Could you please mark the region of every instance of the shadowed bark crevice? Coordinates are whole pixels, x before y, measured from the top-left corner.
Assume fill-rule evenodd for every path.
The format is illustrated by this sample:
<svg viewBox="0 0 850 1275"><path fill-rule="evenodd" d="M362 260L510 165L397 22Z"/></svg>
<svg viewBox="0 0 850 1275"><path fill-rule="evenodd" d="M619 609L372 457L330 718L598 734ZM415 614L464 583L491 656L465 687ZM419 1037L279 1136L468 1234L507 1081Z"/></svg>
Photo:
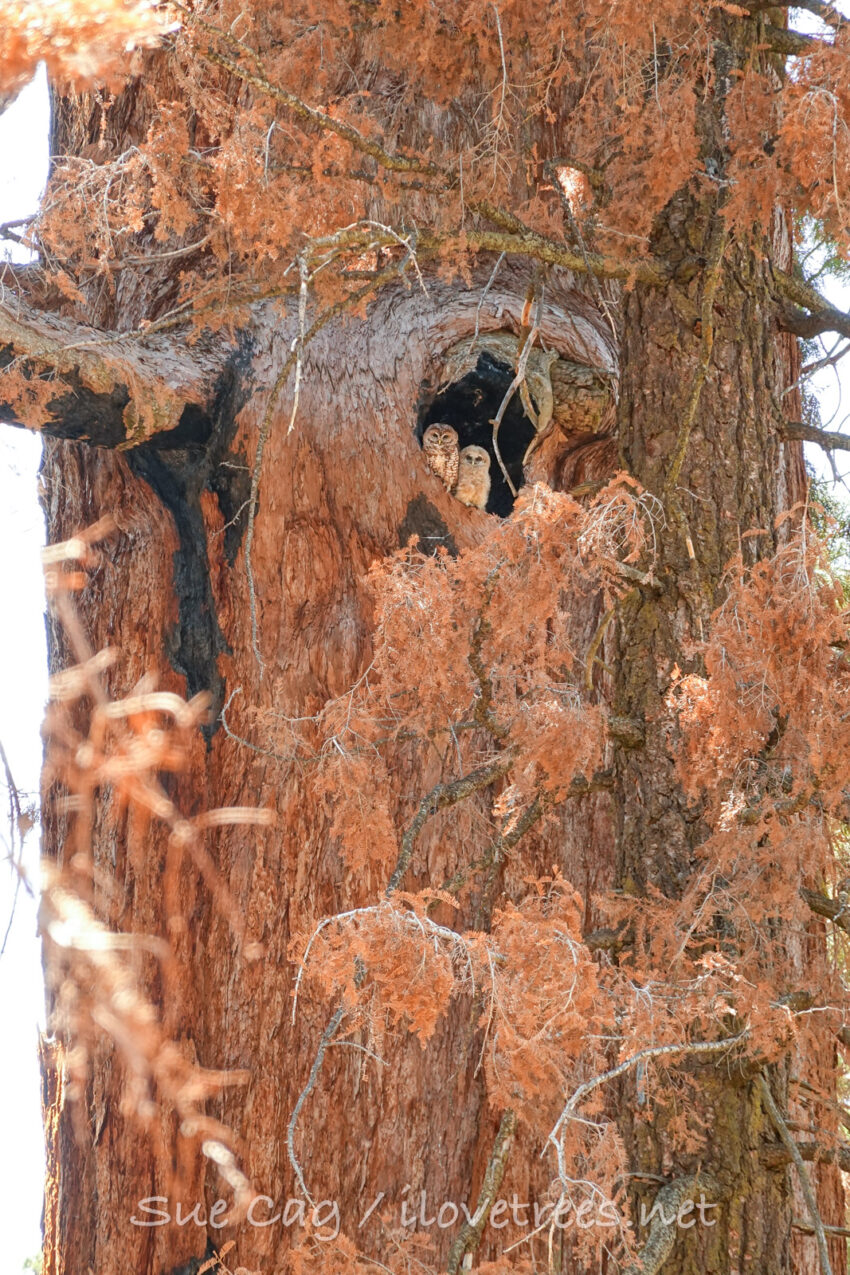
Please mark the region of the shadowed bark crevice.
<svg viewBox="0 0 850 1275"><path fill-rule="evenodd" d="M203 728L208 744L219 725L219 713L225 698L225 683L218 669L218 656L231 650L221 630L211 584L206 532L200 500L204 490L214 492L223 516L225 557L232 566L244 532L250 474L242 453L231 454L230 448L236 429L238 412L249 396L249 382L244 373L250 353L246 342L240 355L233 359L219 382L211 418L204 418L187 404L183 417L194 417L194 432L189 421L126 452L130 470L148 483L173 518L179 546L173 556L173 586L179 618L166 638L166 649L171 665L185 678L188 697L207 689L212 695L211 723Z"/></svg>
<svg viewBox="0 0 850 1275"><path fill-rule="evenodd" d="M440 547L445 548L453 557L457 557L457 545L445 521L435 507L424 494L418 494L409 502L403 519L398 528L399 547L406 547L413 535L417 537L420 551L427 554L435 554Z"/></svg>

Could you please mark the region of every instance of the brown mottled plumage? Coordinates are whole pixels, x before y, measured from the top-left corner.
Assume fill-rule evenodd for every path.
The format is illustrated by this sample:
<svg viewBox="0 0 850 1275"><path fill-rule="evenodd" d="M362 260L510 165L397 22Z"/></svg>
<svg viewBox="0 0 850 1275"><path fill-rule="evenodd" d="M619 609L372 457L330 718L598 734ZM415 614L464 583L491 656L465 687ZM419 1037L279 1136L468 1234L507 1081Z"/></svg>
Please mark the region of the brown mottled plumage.
<svg viewBox="0 0 850 1275"><path fill-rule="evenodd" d="M489 496L491 483L490 476L490 457L487 451L480 446L470 445L461 450L459 459L457 483L454 492L456 498L466 505L484 509Z"/></svg>
<svg viewBox="0 0 850 1275"><path fill-rule="evenodd" d="M428 465L434 474L441 479L448 491L453 491L458 475L459 454L457 433L450 425L443 423L435 423L428 427L424 433L422 445Z"/></svg>

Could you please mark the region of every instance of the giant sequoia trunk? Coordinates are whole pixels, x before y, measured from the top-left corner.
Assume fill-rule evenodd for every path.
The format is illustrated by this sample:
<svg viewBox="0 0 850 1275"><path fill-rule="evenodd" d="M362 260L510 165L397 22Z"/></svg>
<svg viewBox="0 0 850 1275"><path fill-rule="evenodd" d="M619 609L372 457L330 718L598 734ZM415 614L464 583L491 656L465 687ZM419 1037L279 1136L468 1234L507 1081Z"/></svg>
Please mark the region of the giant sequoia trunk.
<svg viewBox="0 0 850 1275"><path fill-rule="evenodd" d="M520 332L531 271L505 265L481 300L493 263L485 258L473 279L385 290L362 317L328 323L304 352L295 420L291 384L277 406L265 451L252 549L253 601L245 567L245 505L268 390L291 353L297 314L257 310L225 367L192 392L197 408L145 443L119 451L110 447L109 410L120 419L126 404L90 403L101 434L75 420L63 433L100 442L48 440L43 471L49 539L62 539L110 512L118 529L79 603L93 647L118 646L121 658L109 675L110 690L122 694L147 672L183 695L212 691L214 714L170 792L186 816L217 807L260 805L276 812L273 829L232 828L210 834L209 852L244 916L247 943L239 944L195 868L182 868L164 916L167 832L109 801L100 806L93 834L95 911L127 931L168 935L175 953L169 966L139 966L185 1057L208 1068L248 1072L248 1083L208 1102L211 1113L233 1127L242 1143L241 1168L259 1192L280 1203L300 1194L286 1146L289 1123L336 1006L305 997L291 1022L295 973L289 941L325 915L373 902L387 883L377 874L348 872L331 831L332 811L310 797L303 758L286 754L276 722L309 716L355 683L370 663L374 620L365 579L371 564L419 536L421 545L461 550L486 538L499 515L460 506L426 468L419 440L423 424L451 405L443 383L461 342ZM596 692L617 714L613 793L584 796L533 827L510 856L498 885L503 899L556 866L586 898L600 888L681 893L701 831L699 810L683 795L670 741L655 724L676 663L687 668L742 533L773 524L804 492L800 453L776 443L775 406L796 375L795 348L776 328L762 265L741 249L732 278L715 300L713 350L700 323L702 276L666 288L634 286L619 302L619 348L591 290L561 270L547 280L540 342L556 355L554 428L536 454L534 476L563 489L612 474L617 461L660 497L681 443L672 522L662 539L655 580L636 587L606 639ZM312 1198L339 1203L341 1229L378 1257L390 1249L403 1204L426 1194L429 1218L445 1200L474 1206L498 1128L477 1065L481 1041L468 1002L443 1019L428 1047L387 1036L375 1066L371 1040L328 1050L299 1115L293 1147ZM46 1209L45 1272L179 1272L233 1237L228 1266L276 1272L301 1229L280 1225L219 1229L205 1219L220 1191L191 1129L178 1131L169 1112L142 1131L122 1105L123 1073L104 1044L76 1108L67 1098L59 1044L47 1066L49 1181ZM801 1214L786 1167L770 1167L759 1154L771 1134L748 1075L702 1066L715 1111L712 1163L700 1165L665 1140L664 1129L632 1126L637 1081L624 1080L614 1111L625 1134L638 1201L651 1204L658 1180L706 1169L720 1186L719 1226L681 1231L669 1271L816 1271L815 1241L791 1237L791 1220ZM488 801L478 792L468 807L439 814L421 835L405 884L439 886L486 847ZM499 1194L541 1201L552 1177L533 1136L519 1128ZM392 777L400 828L435 783L453 772L454 756L421 764L411 755ZM63 859L70 816L49 790L45 814L46 851ZM139 1228L140 1201L162 1196L171 1215L205 1202L189 1223ZM840 1222L837 1169L821 1165L817 1176L825 1220ZM494 1259L530 1228L486 1231L475 1260ZM142 288L119 295L111 327L132 329ZM617 441L589 448L615 386ZM66 149L85 121L65 104L56 148ZM443 1268L455 1232L431 1227L432 1263ZM603 608L598 599L580 598L589 637L598 630ZM703 359L706 381L689 421L688 394ZM552 1265L578 1272L566 1235ZM825 956L815 934L807 955L810 982ZM71 658L54 630L50 654L55 669ZM358 1233L359 1222L382 1192L385 1200ZM824 1040L823 1071L832 1064L832 1044ZM263 959L251 959L251 941L263 944ZM548 1261L545 1233L534 1251Z"/></svg>
<svg viewBox="0 0 850 1275"><path fill-rule="evenodd" d="M656 588L632 591L618 628L613 697L614 712L625 725L617 753L618 885L631 895L655 888L670 898L682 897L696 869L694 852L707 835L699 804L683 792L677 758L678 745L662 708L681 667L695 667L691 656L708 631L710 615L724 598L725 568L740 554L747 564L773 553L790 529L786 513L805 490L801 456L780 441L783 391L796 382L797 342L775 330L763 262L736 250L735 265L714 300L709 340L697 290L676 298L638 287L624 305L619 438L623 464L651 491L664 494L668 525L660 541ZM712 1066L699 1069L713 1116L710 1155L698 1163L715 1173L727 1206L696 1245L679 1244L670 1267L678 1271L733 1270L785 1271L819 1269L813 1241L797 1237L789 1247L788 1228L801 1207L784 1178L761 1167L758 1150L772 1127L754 1094L751 1073L719 1076ZM636 1156L644 1172L664 1173L669 1154L662 1129L634 1129ZM712 235L711 222L700 224L705 211L686 201L673 208L667 226L671 236ZM837 1174L821 1176L823 1216L840 1219L843 1196ZM815 925L808 943L799 935L786 939L798 968L805 968L818 944ZM817 1073L832 1064L828 1034L820 1058L796 1058L796 1064ZM780 265L789 255L785 225L778 219L772 248L773 258ZM639 1109L635 1088L620 1095L626 1111ZM708 351L711 357L698 400L692 396ZM842 1241L836 1241L832 1257L836 1269L845 1269ZM679 1156L679 1169L696 1171L698 1162ZM638 1185L649 1206L654 1187Z"/></svg>

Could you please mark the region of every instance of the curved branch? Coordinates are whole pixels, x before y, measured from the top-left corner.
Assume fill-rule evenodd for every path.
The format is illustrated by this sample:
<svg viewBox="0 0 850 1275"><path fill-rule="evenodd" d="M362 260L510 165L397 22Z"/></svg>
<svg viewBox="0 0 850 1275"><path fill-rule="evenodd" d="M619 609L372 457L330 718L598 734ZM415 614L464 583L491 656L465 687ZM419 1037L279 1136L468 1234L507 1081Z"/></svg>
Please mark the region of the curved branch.
<svg viewBox="0 0 850 1275"><path fill-rule="evenodd" d="M764 38L771 51L787 56L809 56L824 48L833 48L832 42L816 35L802 33L788 28L780 27L770 23L765 23L763 27Z"/></svg>
<svg viewBox="0 0 850 1275"><path fill-rule="evenodd" d="M432 176L445 176L441 169L417 157L409 157L392 154L376 142L365 136L352 126L334 118L273 83L263 74L243 67L224 55L208 49L203 54L207 61L218 65L246 83L250 84L270 97L284 105L300 118L309 121L325 131L331 132L344 139L358 151L373 158L381 167L391 171L408 173L412 172Z"/></svg>
<svg viewBox="0 0 850 1275"><path fill-rule="evenodd" d="M774 267L773 278L775 289L780 297L801 309L797 312L784 309L780 317L781 325L798 335L810 337L830 330L850 338L850 315L841 311L831 304L814 286L801 277L784 272Z"/></svg>
<svg viewBox="0 0 850 1275"><path fill-rule="evenodd" d="M385 892L387 898L397 889L410 863L417 838L427 820L440 810L458 803L474 792L488 786L509 771L515 759L515 751L511 750L495 761L446 784L439 783L422 799L412 822L403 835L398 860Z"/></svg>
<svg viewBox="0 0 850 1275"><path fill-rule="evenodd" d="M286 1139L288 1157L297 1181L307 1201L313 1206L314 1202L307 1188L303 1175L303 1171L295 1153L294 1142L295 1131L300 1113L308 1097L314 1088L320 1072L328 1046L332 1043L345 1015L345 1007L340 1005L325 1027L306 1083L297 1100L288 1124Z"/></svg>
<svg viewBox="0 0 850 1275"><path fill-rule="evenodd" d="M750 1032L746 1029L736 1035L727 1039L703 1042L686 1042L647 1047L629 1056L607 1071L591 1078L576 1089L564 1107L548 1137L548 1141L555 1142L559 1129L575 1112L588 1095L600 1086L624 1074L644 1061L664 1057L717 1054L731 1050L748 1038Z"/></svg>
<svg viewBox="0 0 850 1275"><path fill-rule="evenodd" d="M843 1144L833 1147L825 1147L815 1142L795 1142L795 1148L804 1163L814 1163L837 1164L843 1173L850 1171L850 1146ZM760 1161L766 1168L775 1169L783 1168L795 1160L787 1146L775 1144L762 1147L759 1156Z"/></svg>
<svg viewBox="0 0 850 1275"><path fill-rule="evenodd" d="M622 260L605 257L600 254L575 252L554 240L532 230L512 214L484 201L470 205L471 209L500 227L500 231L469 230L465 238L469 246L483 251L504 252L532 257L549 264L559 265L574 272L626 281L633 280L652 286L666 286L671 281L667 274L647 260Z"/></svg>
<svg viewBox="0 0 850 1275"><path fill-rule="evenodd" d="M802 899L815 914L830 920L838 927L850 933L850 908L847 900L834 899L820 892L802 888L799 893Z"/></svg>
<svg viewBox="0 0 850 1275"><path fill-rule="evenodd" d="M832 5L823 0L747 0L747 8L752 15L770 8L803 9L816 15L826 24L834 27L846 22L845 17Z"/></svg>
<svg viewBox="0 0 850 1275"><path fill-rule="evenodd" d="M679 1211L686 1202L691 1201L698 1187L703 1197L706 1186L714 1194L720 1195L720 1187L714 1178L706 1174L697 1174L676 1179L659 1190L653 1202L651 1227L647 1241L639 1253L637 1261L626 1268L623 1275L656 1275L672 1251L675 1242L678 1226Z"/></svg>
<svg viewBox="0 0 850 1275"><path fill-rule="evenodd" d="M465 1221L451 1247L447 1267L447 1275L456 1275L465 1257L475 1252L495 1201L496 1195L502 1182L517 1123L516 1113L509 1108L502 1117L481 1186L475 1211L469 1220Z"/></svg>

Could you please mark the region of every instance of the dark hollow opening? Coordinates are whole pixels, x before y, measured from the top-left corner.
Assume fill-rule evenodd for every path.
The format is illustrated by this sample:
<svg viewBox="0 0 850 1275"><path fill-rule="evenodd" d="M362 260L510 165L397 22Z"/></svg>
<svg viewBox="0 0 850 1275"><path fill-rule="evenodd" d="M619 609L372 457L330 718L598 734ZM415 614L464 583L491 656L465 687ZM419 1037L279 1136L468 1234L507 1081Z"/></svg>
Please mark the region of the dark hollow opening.
<svg viewBox="0 0 850 1275"><path fill-rule="evenodd" d="M439 392L424 412L417 427L417 437L421 445L425 430L433 423L442 422L449 424L457 431L460 449L472 444L484 447L490 455L491 488L486 511L504 517L510 513L514 504L514 497L495 456L492 421L496 416L514 376L514 370L485 350L479 356L475 369ZM519 391L516 390L503 416L498 433L499 450L506 469L517 492L524 482L522 463L527 449L535 434L534 426L524 412Z"/></svg>

